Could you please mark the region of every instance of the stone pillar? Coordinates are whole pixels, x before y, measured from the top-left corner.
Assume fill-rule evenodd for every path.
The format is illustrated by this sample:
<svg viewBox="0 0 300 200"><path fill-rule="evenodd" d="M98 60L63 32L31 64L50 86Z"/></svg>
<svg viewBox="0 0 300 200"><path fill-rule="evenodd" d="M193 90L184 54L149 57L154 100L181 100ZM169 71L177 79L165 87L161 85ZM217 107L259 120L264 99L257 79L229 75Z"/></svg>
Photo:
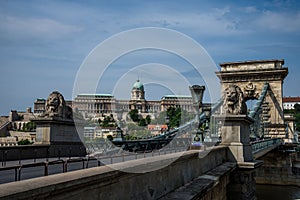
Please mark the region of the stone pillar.
<svg viewBox="0 0 300 200"><path fill-rule="evenodd" d="M216 120L220 121L222 122L221 133L222 140L221 144L228 147L227 157L228 161L235 162L237 163L237 169L232 173L230 178L230 182L227 188L227 198L234 200L238 199L243 200L256 200L255 191L255 169L262 164L262 162L253 160L252 148L250 142L250 125L254 121L246 115L232 115L228 114L226 115L216 116Z"/></svg>
<svg viewBox="0 0 300 200"><path fill-rule="evenodd" d="M222 116L217 116L216 119L217 120L222 122L221 133L222 140L221 145L223 145L228 146L229 150L227 155L229 160L235 162L239 163L248 162L253 160L252 149L250 142L250 125L254 121L246 115L220 115Z"/></svg>
<svg viewBox="0 0 300 200"><path fill-rule="evenodd" d="M71 107L67 105L62 94L57 91L53 91L49 96L46 101L45 108L45 112L36 118L30 120L36 123L36 140L35 144L50 145L49 152L50 156L85 156L86 152L82 142L81 141L80 136L83 135L83 124L78 123L83 119L77 119L78 122L76 127L73 118L73 112Z"/></svg>
<svg viewBox="0 0 300 200"><path fill-rule="evenodd" d="M255 181L254 176L255 178L255 170L253 169L242 169L240 168L232 172L230 179L229 184L227 187L227 199L230 200L257 200L256 196Z"/></svg>
<svg viewBox="0 0 300 200"><path fill-rule="evenodd" d="M74 156L85 156L86 154L85 148L80 138L80 133L83 138L83 126L77 125L76 127L73 120L67 120L48 118L38 118L31 121L36 122L36 140L35 144L40 145L50 145L49 151L50 149L49 156L52 157L61 156L65 157Z"/></svg>
<svg viewBox="0 0 300 200"><path fill-rule="evenodd" d="M74 142L81 142L79 135L79 134L83 134L83 127L84 126L80 127L78 125L76 130L75 123L71 120L59 120L51 118L39 118L32 120L32 121L36 123L36 144L50 144L59 142L63 143Z"/></svg>

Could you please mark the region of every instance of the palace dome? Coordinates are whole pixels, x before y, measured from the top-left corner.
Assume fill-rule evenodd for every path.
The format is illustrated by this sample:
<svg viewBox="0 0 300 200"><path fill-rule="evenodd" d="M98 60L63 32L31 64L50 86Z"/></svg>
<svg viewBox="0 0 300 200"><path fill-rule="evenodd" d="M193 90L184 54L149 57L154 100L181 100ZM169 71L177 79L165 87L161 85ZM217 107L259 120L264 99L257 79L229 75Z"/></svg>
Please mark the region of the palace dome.
<svg viewBox="0 0 300 200"><path fill-rule="evenodd" d="M134 83L134 84L132 89L136 89L144 91L144 88L142 83L138 80Z"/></svg>

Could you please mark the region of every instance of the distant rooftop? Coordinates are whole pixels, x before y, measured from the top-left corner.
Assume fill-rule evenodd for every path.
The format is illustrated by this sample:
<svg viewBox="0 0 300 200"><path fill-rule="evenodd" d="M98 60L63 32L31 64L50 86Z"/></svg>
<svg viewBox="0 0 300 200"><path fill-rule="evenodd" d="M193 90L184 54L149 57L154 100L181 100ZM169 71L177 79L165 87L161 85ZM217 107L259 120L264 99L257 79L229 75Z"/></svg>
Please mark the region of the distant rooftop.
<svg viewBox="0 0 300 200"><path fill-rule="evenodd" d="M192 99L192 97L187 95L165 95L160 99Z"/></svg>
<svg viewBox="0 0 300 200"><path fill-rule="evenodd" d="M283 103L289 103L290 102L291 103L296 102L300 102L300 97L299 96L297 97L283 97Z"/></svg>
<svg viewBox="0 0 300 200"><path fill-rule="evenodd" d="M37 97L36 102L39 101L47 101L43 98L38 98Z"/></svg>
<svg viewBox="0 0 300 200"><path fill-rule="evenodd" d="M77 97L106 97L113 98L113 95L109 94L94 94L85 93L81 94L78 94Z"/></svg>

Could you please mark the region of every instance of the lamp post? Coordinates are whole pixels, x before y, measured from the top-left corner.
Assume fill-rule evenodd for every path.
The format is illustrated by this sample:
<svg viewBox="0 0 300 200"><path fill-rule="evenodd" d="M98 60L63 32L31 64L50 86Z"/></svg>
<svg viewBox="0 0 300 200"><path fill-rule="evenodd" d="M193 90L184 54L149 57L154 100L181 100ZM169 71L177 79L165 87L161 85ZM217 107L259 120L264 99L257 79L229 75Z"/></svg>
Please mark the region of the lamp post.
<svg viewBox="0 0 300 200"><path fill-rule="evenodd" d="M199 143L199 141L202 145L203 141L203 131L200 130L199 112L200 107L202 107L202 103L203 95L205 88L205 86L194 85L189 87L192 96L192 100L193 106L196 112L196 123L197 129L195 137L193 137L193 144L194 142Z"/></svg>
<svg viewBox="0 0 300 200"><path fill-rule="evenodd" d="M115 136L114 141L123 141L124 139L123 131L122 131L121 127L121 123L123 112L123 110L116 110L117 117L118 121L118 124L116 130L116 138Z"/></svg>
<svg viewBox="0 0 300 200"><path fill-rule="evenodd" d="M205 137L204 137L206 142L212 142L211 132L212 130L211 131L209 126L210 116L210 109L206 108L204 109L205 117L205 127L204 129Z"/></svg>
<svg viewBox="0 0 300 200"><path fill-rule="evenodd" d="M118 121L118 127L121 127L121 123L123 114L123 110L121 108L120 110L116 110L117 117Z"/></svg>
<svg viewBox="0 0 300 200"><path fill-rule="evenodd" d="M169 114L167 114L165 119L167 127L167 133L170 129L169 127L170 121L170 117L167 115Z"/></svg>

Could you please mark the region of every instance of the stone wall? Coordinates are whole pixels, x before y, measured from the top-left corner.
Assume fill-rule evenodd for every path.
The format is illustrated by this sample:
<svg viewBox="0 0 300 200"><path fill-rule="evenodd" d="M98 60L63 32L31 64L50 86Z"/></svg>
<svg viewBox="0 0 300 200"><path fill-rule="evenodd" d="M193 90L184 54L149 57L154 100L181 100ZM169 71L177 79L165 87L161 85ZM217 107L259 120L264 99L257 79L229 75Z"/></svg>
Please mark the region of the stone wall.
<svg viewBox="0 0 300 200"><path fill-rule="evenodd" d="M53 199L57 200L62 199L137 199L157 199L163 196L181 186L187 183L193 179L215 168L223 163L227 160L226 155L227 148L221 146L215 148L207 154L207 152L191 151L187 152L179 158L180 153L166 155L136 160L105 166L98 167L60 174L28 180L0 185L0 199ZM144 169L145 173L127 173L123 171L135 171L135 169ZM171 161L173 162L164 168L158 168L162 163ZM157 168L157 170L149 171L149 170Z"/></svg>
<svg viewBox="0 0 300 200"><path fill-rule="evenodd" d="M277 150L279 149L275 149L273 150L267 154L259 158L259 159L263 161L263 165L259 168L257 169L256 178L256 183L259 184L282 185L291 185L300 186L300 174L296 173L295 174L296 170L293 171L293 164L297 158L298 159L299 159L299 155L297 155L297 152L279 151Z"/></svg>

